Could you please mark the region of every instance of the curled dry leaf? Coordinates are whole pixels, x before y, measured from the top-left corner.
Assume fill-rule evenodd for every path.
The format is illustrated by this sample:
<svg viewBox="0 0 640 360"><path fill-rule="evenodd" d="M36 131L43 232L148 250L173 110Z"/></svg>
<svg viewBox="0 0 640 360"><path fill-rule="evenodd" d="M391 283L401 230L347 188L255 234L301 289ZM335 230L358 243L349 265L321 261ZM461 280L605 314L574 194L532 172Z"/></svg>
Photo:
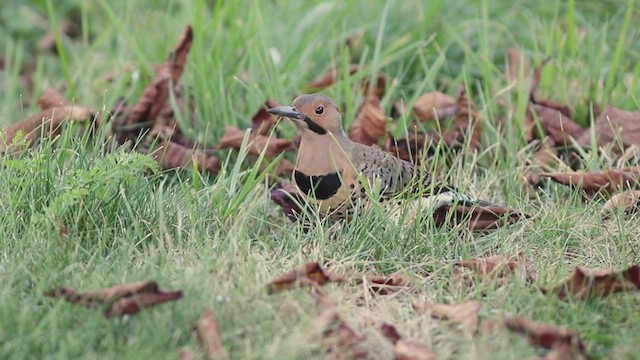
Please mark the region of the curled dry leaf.
<svg viewBox="0 0 640 360"><path fill-rule="evenodd" d="M436 134L414 133L405 138L396 139L388 133L385 143L385 147L386 151L399 158L416 164L420 164L423 157L435 154L434 141L440 138Z"/></svg>
<svg viewBox="0 0 640 360"><path fill-rule="evenodd" d="M360 335L348 325L338 313L336 307L331 307L322 311L314 321L313 326L322 332L322 347L328 356L328 358L341 359L353 359L366 358L367 353L362 344L366 337Z"/></svg>
<svg viewBox="0 0 640 360"><path fill-rule="evenodd" d="M394 325L385 323L380 328L381 333L394 345L394 356L396 360L436 360L436 355L432 350L417 342L409 339L404 339L399 333Z"/></svg>
<svg viewBox="0 0 640 360"><path fill-rule="evenodd" d="M0 153L5 152L10 144L12 144L16 136L20 133L23 133L29 147L33 146L41 136L55 136L61 133L62 125L68 122L85 122L88 120L92 121L92 126L99 126L100 122L100 115L94 110L78 106L61 106L63 107L50 108L28 117L4 129L1 137L0 135Z"/></svg>
<svg viewBox="0 0 640 360"><path fill-rule="evenodd" d="M627 191L617 194L613 195L604 205L602 211L603 216L607 216L612 213L618 210L622 210L628 214L636 212L640 209L640 190L636 190L634 191Z"/></svg>
<svg viewBox="0 0 640 360"><path fill-rule="evenodd" d="M437 120L449 118L457 115L460 111L458 104L455 98L438 91L432 91L423 95L417 99L413 106L413 110L419 121L425 122L426 121Z"/></svg>
<svg viewBox="0 0 640 360"><path fill-rule="evenodd" d="M433 318L453 321L462 325L473 334L476 331L478 326L479 312L482 306L481 302L473 301L460 304L432 304L428 303L420 304L413 304L413 309L420 313L429 315Z"/></svg>
<svg viewBox="0 0 640 360"><path fill-rule="evenodd" d="M532 104L529 110L530 113L526 116L531 116L538 119L544 132L553 140L555 144L562 145L571 145L572 143L571 138L576 139L580 138L583 134L585 130L579 125L561 111L555 108L540 104Z"/></svg>
<svg viewBox="0 0 640 360"><path fill-rule="evenodd" d="M372 293L380 295L387 295L398 292L403 290L414 291L416 290L409 277L400 273L396 273L388 276L382 275L364 274L356 275L355 278L356 284L362 284L368 288Z"/></svg>
<svg viewBox="0 0 640 360"><path fill-rule="evenodd" d="M577 188L581 188L587 195L592 195L602 191L605 193L613 193L625 188L632 188L637 187L640 180L640 165L633 167L628 167L620 169L613 169L596 172L556 172L542 173L541 176L550 178L554 181L562 184Z"/></svg>
<svg viewBox="0 0 640 360"><path fill-rule="evenodd" d="M344 280L343 276L334 273L324 269L316 262L310 262L299 268L286 273L272 281L267 286L267 290L268 294L277 293L292 288L306 286L322 286L330 282L341 282Z"/></svg>
<svg viewBox="0 0 640 360"><path fill-rule="evenodd" d="M632 112L627 111L608 106L604 111L599 114L595 122L593 130L595 134L597 145L601 146L620 141L624 147L628 147L632 145L640 146L640 111ZM577 138L577 142L584 147L591 147L591 130L586 130Z"/></svg>
<svg viewBox="0 0 640 360"><path fill-rule="evenodd" d="M80 291L67 287L61 287L45 292L44 295L56 298L62 298L71 303L85 306L91 308L103 306L105 316L108 317L119 315L134 314L140 311L141 308L148 307L161 303L178 299L182 297L181 291L171 292L163 292L155 281L147 281L119 285L99 290Z"/></svg>
<svg viewBox="0 0 640 360"><path fill-rule="evenodd" d="M386 133L386 117L384 111L380 106L380 99L374 96L368 96L360 107L354 120L349 129L349 136L352 140L368 146L375 144Z"/></svg>
<svg viewBox="0 0 640 360"><path fill-rule="evenodd" d="M544 356L540 360L586 360L589 358L576 350L573 346L566 344L562 344L555 347Z"/></svg>
<svg viewBox="0 0 640 360"><path fill-rule="evenodd" d="M621 272L617 272L613 270L596 270L580 267L576 267L572 276L567 279L553 288L544 290L542 292L553 294L557 296L561 299L584 300L603 297L613 293L640 290L640 264L636 264Z"/></svg>
<svg viewBox="0 0 640 360"><path fill-rule="evenodd" d="M41 96L38 101L38 106L42 109L40 110L45 110L56 107L69 106L73 105L73 103L67 99L62 95L58 89L54 88L50 88L44 92Z"/></svg>
<svg viewBox="0 0 640 360"><path fill-rule="evenodd" d="M271 130L275 125L277 123L278 117L274 115L267 113L268 109L276 107L280 105L279 103L272 99L268 99L260 107L253 116L252 119L251 133L255 135L268 135Z"/></svg>
<svg viewBox="0 0 640 360"><path fill-rule="evenodd" d="M441 226L447 224L453 225L466 222L467 226L470 230L481 230L494 229L509 224L515 223L528 217L527 215L518 212L512 209L495 205L478 207L462 206L458 205L452 208L451 204L437 208L433 214L433 218L436 226Z"/></svg>
<svg viewBox="0 0 640 360"><path fill-rule="evenodd" d="M542 347L548 349L553 349L562 346L569 346L576 349L583 354L585 350L585 346L579 335L574 331L566 328L562 328L547 324L536 322L531 320L527 320L521 317L509 317L504 319L504 323L508 329L519 334L526 336L529 342L534 346Z"/></svg>
<svg viewBox="0 0 640 360"><path fill-rule="evenodd" d="M162 169L172 169L188 167L195 165L198 171L206 171L214 173L220 171L220 162L218 158L211 153L211 149L207 149L194 147L188 147L172 140L177 139L186 138L178 136L172 136L170 131L167 132L163 131L157 132L153 131L148 137L147 143L152 143L154 138L161 141L149 154L160 164ZM191 143L190 146L197 146Z"/></svg>
<svg viewBox="0 0 640 360"><path fill-rule="evenodd" d="M270 196L271 200L280 206L285 214L292 222L296 222L302 213L302 208L300 207L305 205L304 198L296 186L289 182L284 181L274 187L270 192Z"/></svg>
<svg viewBox="0 0 640 360"><path fill-rule="evenodd" d="M307 88L311 91L318 91L330 86L339 81L343 74L340 69L332 68L331 70L319 76L307 85ZM377 73L375 85L371 90L371 79L368 77L362 81L361 87L365 96L373 95L380 98L384 95L387 80L386 75L382 72ZM349 75L353 75L361 71L366 71L366 67L362 67L356 64L350 64L348 71Z"/></svg>
<svg viewBox="0 0 640 360"><path fill-rule="evenodd" d="M536 279L536 273L532 268L530 262L525 259L523 252L513 257L508 257L504 255L495 255L483 258L467 259L458 262L454 265L467 268L475 272L479 278L485 279L496 280L501 283L505 283L509 281L509 277L515 274L520 274L525 278L527 282L533 283Z"/></svg>
<svg viewBox="0 0 640 360"><path fill-rule="evenodd" d="M262 135L257 135L249 134L248 145L248 152L252 155L258 156L265 150L265 156L272 158L284 152L292 150L296 148L291 140L274 138ZM240 149L245 135L245 132L233 126L227 126L225 134L216 147L218 149L224 149L229 148Z"/></svg>
<svg viewBox="0 0 640 360"><path fill-rule="evenodd" d="M522 176L527 185L535 186L539 184L541 179L541 173L548 170L550 166L556 161L558 153L555 147L555 142L550 137L541 143L534 156L533 164L526 166L523 171Z"/></svg>
<svg viewBox="0 0 640 360"><path fill-rule="evenodd" d="M156 288L154 292L136 293L131 296L121 298L114 302L112 306L108 307L104 312L105 317L120 316L134 314L138 313L142 309L154 306L163 303L176 300L182 298L182 291L168 292L162 291Z"/></svg>
<svg viewBox="0 0 640 360"><path fill-rule="evenodd" d="M507 51L507 58L506 75L508 82L514 86L518 85L519 83L526 82L526 88L530 89L531 85L530 64L529 60L518 50L514 48L509 48Z"/></svg>
<svg viewBox="0 0 640 360"><path fill-rule="evenodd" d="M196 331L198 342L204 349L209 360L225 360L229 359L228 353L221 342L217 322L212 311L210 309L206 309L198 320L193 329Z"/></svg>
<svg viewBox="0 0 640 360"><path fill-rule="evenodd" d="M164 64L157 69L155 79L146 87L137 103L132 107L130 113L125 114L114 123L114 131L117 135L117 141L121 144L130 139L136 139L147 127L140 123L154 122L159 114L166 106L170 91L170 85L176 86L178 83L184 69L189 51L193 40L193 31L191 25L187 25L184 30L180 39L174 50L168 57ZM121 129L121 127L127 128L127 130Z"/></svg>

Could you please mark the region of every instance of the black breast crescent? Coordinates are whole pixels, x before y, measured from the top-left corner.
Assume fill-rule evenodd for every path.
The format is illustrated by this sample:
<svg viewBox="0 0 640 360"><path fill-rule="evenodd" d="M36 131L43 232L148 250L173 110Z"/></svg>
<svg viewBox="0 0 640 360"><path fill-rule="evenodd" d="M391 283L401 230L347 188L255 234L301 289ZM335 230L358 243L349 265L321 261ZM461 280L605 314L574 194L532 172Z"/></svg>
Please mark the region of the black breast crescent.
<svg viewBox="0 0 640 360"><path fill-rule="evenodd" d="M339 174L335 172L324 175L314 176L309 176L297 170L294 173L295 181L300 190L309 196L313 196L318 200L324 200L329 198L336 194L341 185L341 180Z"/></svg>

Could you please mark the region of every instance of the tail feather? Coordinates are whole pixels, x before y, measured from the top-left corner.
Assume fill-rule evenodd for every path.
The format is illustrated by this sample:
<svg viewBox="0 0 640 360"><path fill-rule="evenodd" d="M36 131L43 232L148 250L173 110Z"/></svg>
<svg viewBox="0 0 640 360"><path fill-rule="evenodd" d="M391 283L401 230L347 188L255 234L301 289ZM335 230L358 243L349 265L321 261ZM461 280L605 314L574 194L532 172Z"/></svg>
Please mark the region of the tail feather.
<svg viewBox="0 0 640 360"><path fill-rule="evenodd" d="M441 185L429 196L425 197L423 202L434 208L432 209L437 209L443 206L450 205L456 205L468 207L491 207L497 205L486 200L474 199L456 189L455 187L447 185Z"/></svg>

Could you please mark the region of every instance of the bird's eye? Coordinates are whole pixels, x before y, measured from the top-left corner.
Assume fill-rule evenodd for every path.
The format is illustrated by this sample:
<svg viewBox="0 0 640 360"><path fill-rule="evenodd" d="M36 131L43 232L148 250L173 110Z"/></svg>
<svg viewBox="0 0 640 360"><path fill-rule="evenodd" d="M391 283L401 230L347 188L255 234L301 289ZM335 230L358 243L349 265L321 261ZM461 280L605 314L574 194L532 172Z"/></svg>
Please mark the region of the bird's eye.
<svg viewBox="0 0 640 360"><path fill-rule="evenodd" d="M324 107L322 106L318 106L315 111L317 115L318 114L319 115L323 113L324 111Z"/></svg>

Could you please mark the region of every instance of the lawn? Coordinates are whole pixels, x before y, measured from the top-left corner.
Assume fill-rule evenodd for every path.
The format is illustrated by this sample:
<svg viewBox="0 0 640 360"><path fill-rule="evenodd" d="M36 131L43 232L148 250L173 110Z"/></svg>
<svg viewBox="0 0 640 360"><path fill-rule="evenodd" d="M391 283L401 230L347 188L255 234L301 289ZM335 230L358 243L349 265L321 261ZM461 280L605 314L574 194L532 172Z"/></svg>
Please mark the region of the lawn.
<svg viewBox="0 0 640 360"><path fill-rule="evenodd" d="M633 1L339 1L251 1L3 0L0 7L0 128L39 112L37 101L46 89L57 88L74 103L103 112L104 128L77 136L77 127L66 128L56 139L44 139L27 151L0 154L0 359L84 358L117 359L176 358L181 350L203 357L191 327L206 308L214 312L222 343L231 358L282 359L326 358L327 354L327 333L318 320L320 309L307 286L268 295L266 285L277 276L314 260L337 273L403 274L414 286L384 296L370 292L365 283L328 284L321 288L323 298L335 300L337 315L362 339L356 344L372 358L393 358L394 346L379 330L383 323L394 324L401 335L434 351L439 359L518 359L542 357L548 352L502 326L502 318L516 316L571 329L580 334L590 358L640 358L640 295L633 291L582 300L566 300L542 292L569 277L576 266L621 270L640 262L640 215L615 212L606 220L600 213L608 196L600 194L584 202L582 190L545 180L526 191L521 171L535 153L522 131L530 95L524 81L513 86L505 75L508 48L517 49L535 68L548 59L540 77L537 95L570 106L574 121L587 128L594 119L591 109L609 104L630 111L640 111L640 87L639 6ZM436 227L429 219L406 226L390 224L382 208L361 214L352 222L335 225L320 222L309 231L290 221L270 198L270 188L290 175L275 176L262 171L269 162L246 154L246 148L215 150L222 169L214 174L188 166L178 171L162 169L151 156L112 144L108 111L121 100L134 105L177 43L187 23L193 26L193 42L180 83L195 106L191 123L188 110L169 98L185 136L214 148L230 125L247 130L254 112L269 98L285 105L308 90L307 83L335 67L344 78L321 91L344 107L343 122L348 129L363 101L360 79L383 71L387 78L380 106L388 117L388 130L396 137L407 137L412 115L397 116L393 104L402 99L410 109L421 95L435 90L454 96L464 87L483 121L480 149L464 146L459 152L440 145L430 168L463 191L526 214L530 218L490 231L468 231L464 225ZM43 295L59 285L89 290L153 279L165 290L182 290L183 298L127 316L106 318L100 309L87 308ZM512 258L521 252L538 274L534 284L517 275L504 282L474 276L472 287L453 275L456 261L499 254ZM411 304L480 301L480 328L476 331L416 312ZM623 163L592 146L581 151L583 168L591 170L638 164L638 155ZM296 129L289 121L276 125L279 137L294 139ZM67 18L80 25L70 36L59 31ZM364 70L349 77L349 64L360 64ZM40 40L53 29L48 46ZM294 161L295 151L281 155Z"/></svg>

